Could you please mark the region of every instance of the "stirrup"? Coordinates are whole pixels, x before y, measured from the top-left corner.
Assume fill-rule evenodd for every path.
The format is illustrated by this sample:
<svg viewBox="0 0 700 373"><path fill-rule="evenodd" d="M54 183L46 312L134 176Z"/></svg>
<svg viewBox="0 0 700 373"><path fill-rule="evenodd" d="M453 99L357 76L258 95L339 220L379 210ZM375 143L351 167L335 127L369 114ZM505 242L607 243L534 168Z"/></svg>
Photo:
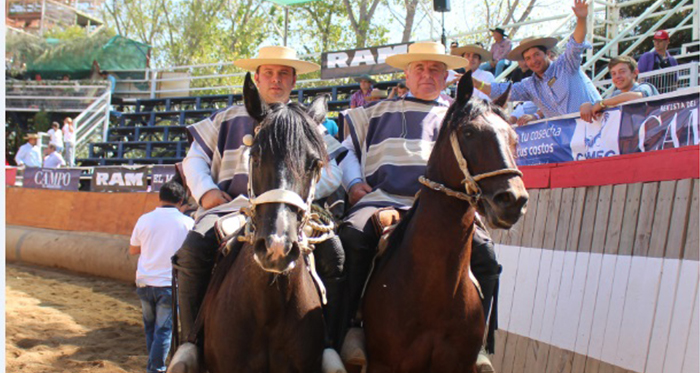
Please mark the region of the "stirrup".
<svg viewBox="0 0 700 373"><path fill-rule="evenodd" d="M477 373L495 373L495 370L485 350L482 348L479 353L477 359L476 363Z"/></svg>
<svg viewBox="0 0 700 373"><path fill-rule="evenodd" d="M322 372L325 373L347 373L347 372L339 355L334 349L330 348L326 348L323 352L322 363Z"/></svg>
<svg viewBox="0 0 700 373"><path fill-rule="evenodd" d="M201 361L198 349L196 345L190 342L186 342L179 346L172 358L168 367L166 373L202 373L203 371Z"/></svg>
<svg viewBox="0 0 700 373"><path fill-rule="evenodd" d="M351 366L366 367L367 363L364 329L358 327L351 327L348 331L344 340L341 351L341 358L346 366Z"/></svg>

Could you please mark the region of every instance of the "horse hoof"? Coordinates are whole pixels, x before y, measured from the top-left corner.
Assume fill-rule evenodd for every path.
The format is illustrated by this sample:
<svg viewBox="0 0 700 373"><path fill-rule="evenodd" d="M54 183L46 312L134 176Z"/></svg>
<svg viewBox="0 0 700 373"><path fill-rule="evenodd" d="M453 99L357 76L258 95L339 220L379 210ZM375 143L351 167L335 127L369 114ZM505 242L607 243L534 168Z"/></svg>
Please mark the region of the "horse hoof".
<svg viewBox="0 0 700 373"><path fill-rule="evenodd" d="M346 366L350 365L363 367L367 364L365 342L365 337L363 329L355 327L356 328L350 328L347 333L341 350L341 357Z"/></svg>
<svg viewBox="0 0 700 373"><path fill-rule="evenodd" d="M323 353L322 362L322 372L325 373L347 373L347 372L339 355L335 350L330 348L326 348Z"/></svg>
<svg viewBox="0 0 700 373"><path fill-rule="evenodd" d="M201 373L199 353L197 346L191 343L183 343L177 350L173 357L167 370L167 373Z"/></svg>
<svg viewBox="0 0 700 373"><path fill-rule="evenodd" d="M477 370L478 373L495 373L495 370L489 358L484 350L480 351L478 355L476 364Z"/></svg>

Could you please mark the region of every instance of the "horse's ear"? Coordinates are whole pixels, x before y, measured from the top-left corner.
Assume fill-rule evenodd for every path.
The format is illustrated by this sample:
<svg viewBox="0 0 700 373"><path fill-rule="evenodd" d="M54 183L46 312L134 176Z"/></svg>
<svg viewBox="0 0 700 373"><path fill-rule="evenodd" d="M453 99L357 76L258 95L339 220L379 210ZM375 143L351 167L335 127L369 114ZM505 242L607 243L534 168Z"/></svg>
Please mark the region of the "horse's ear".
<svg viewBox="0 0 700 373"><path fill-rule="evenodd" d="M245 77L243 89L243 94L245 107L249 115L259 123L263 120L268 110L267 104L263 102L259 94L259 92L251 76L250 72L248 72Z"/></svg>
<svg viewBox="0 0 700 373"><path fill-rule="evenodd" d="M505 92L492 102L496 105L503 108L505 107L508 101L510 93L512 87L512 83L508 85L508 87Z"/></svg>
<svg viewBox="0 0 700 373"><path fill-rule="evenodd" d="M323 94L316 97L313 101L308 107L307 112L316 123L320 124L325 120L328 109L327 104L329 100L329 96L327 94Z"/></svg>
<svg viewBox="0 0 700 373"><path fill-rule="evenodd" d="M463 105L467 103L471 97L473 93L473 84L471 70L469 70L459 79L456 99L459 104Z"/></svg>

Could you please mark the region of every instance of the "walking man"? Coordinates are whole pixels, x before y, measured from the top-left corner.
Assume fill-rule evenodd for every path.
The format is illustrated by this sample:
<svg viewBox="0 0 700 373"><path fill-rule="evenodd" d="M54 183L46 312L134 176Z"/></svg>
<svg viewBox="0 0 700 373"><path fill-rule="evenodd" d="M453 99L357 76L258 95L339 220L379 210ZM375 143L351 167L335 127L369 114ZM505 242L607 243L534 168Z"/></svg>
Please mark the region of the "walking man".
<svg viewBox="0 0 700 373"><path fill-rule="evenodd" d="M171 257L179 248L194 224L194 220L180 212L178 208L185 202L186 194L184 187L176 182L168 182L161 187L159 197L161 206L139 218L131 236L129 252L132 256L140 254L136 274L137 293L141 301L148 359L147 373L161 373L166 371L165 361L170 349L172 329L172 270Z"/></svg>

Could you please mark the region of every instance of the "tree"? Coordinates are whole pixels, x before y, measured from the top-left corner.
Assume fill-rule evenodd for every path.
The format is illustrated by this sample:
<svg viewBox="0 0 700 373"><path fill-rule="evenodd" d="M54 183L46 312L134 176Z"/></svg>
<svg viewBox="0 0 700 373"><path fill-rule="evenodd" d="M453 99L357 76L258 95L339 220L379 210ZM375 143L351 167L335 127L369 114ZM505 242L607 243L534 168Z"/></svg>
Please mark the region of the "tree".
<svg viewBox="0 0 700 373"><path fill-rule="evenodd" d="M366 45L370 30L371 21L373 17L380 0L361 0L353 1L354 4L358 4L357 16L349 0L342 0L346 7L348 16L352 27L355 32L356 43L355 48L361 48L366 46Z"/></svg>

